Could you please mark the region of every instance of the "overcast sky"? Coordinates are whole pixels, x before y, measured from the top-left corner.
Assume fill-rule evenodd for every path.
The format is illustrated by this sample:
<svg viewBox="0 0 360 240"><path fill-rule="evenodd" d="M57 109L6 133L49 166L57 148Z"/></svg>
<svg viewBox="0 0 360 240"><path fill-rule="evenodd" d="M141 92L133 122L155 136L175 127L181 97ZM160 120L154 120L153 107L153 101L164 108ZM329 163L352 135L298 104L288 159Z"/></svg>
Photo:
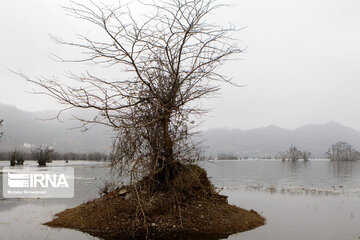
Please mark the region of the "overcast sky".
<svg viewBox="0 0 360 240"><path fill-rule="evenodd" d="M224 85L221 97L206 102L207 106L216 107L204 124L205 128L224 127L246 129L267 126L272 124L287 128L295 128L304 124L334 121L360 130L360 0L237 0L238 6L222 10L217 17L220 21L230 21L238 27L246 27L239 34L240 45L246 49L239 61L229 63L223 68L236 82L247 86L240 88ZM18 69L32 76L60 76L64 70L79 70L78 66L53 62L48 56L52 53L76 56L77 52L72 52L54 44L50 39L49 34L61 36L66 39L74 39L76 33L92 32L91 28L66 15L58 5L67 1L51 0L14 0L1 2L0 27L0 102L16 106L21 109L32 111L58 109L58 104L53 100L46 97L27 94L26 91L31 91L32 87L22 79L8 71L7 68Z"/></svg>

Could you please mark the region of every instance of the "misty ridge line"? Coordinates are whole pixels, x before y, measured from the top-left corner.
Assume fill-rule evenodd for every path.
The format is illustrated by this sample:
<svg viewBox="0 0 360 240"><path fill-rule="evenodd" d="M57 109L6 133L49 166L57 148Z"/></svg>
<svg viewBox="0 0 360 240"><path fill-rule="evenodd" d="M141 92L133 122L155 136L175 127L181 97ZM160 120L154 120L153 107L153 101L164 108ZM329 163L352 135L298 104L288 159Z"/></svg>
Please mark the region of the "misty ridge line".
<svg viewBox="0 0 360 240"><path fill-rule="evenodd" d="M345 141L352 145L357 149L360 149L360 131L342 125L335 122L329 122L324 124L315 124L307 125L293 129L287 129L272 125L265 127L247 130L218 128L203 130L200 135L200 139L204 139L203 146L207 156L215 156L219 153L224 152L237 154L242 157L274 157L288 149L290 145L294 145L304 150L312 153L311 157L319 158L324 157L327 150L333 143L340 141ZM0 144L0 151L13 151L15 147L23 146L24 144L31 145L50 145L55 148L57 152L78 152L82 153L95 152L104 152L109 151L113 137L111 129L101 126L95 126L87 131L83 132L77 129L73 130L67 130L79 126L78 121L68 121L75 112L64 113L61 118L65 121L60 124L57 120L49 121L37 120L52 117L57 114L57 111L49 111L33 112L20 110L14 106L6 105L0 103L0 110L1 116L4 120L3 128L4 132L3 140Z"/></svg>
<svg viewBox="0 0 360 240"><path fill-rule="evenodd" d="M279 157L279 152L284 152L292 145L304 151L311 152L311 158L326 158L326 152L331 145L337 142L346 142L358 149L360 148L360 131L347 127L335 122L328 122L324 124L314 124L306 125L293 129L287 129L271 125L267 127L257 128L248 130L230 129L211 129L207 130L202 133L206 139L207 150L207 154L214 156L221 152L228 153L233 153L241 157L251 157L270 158Z"/></svg>

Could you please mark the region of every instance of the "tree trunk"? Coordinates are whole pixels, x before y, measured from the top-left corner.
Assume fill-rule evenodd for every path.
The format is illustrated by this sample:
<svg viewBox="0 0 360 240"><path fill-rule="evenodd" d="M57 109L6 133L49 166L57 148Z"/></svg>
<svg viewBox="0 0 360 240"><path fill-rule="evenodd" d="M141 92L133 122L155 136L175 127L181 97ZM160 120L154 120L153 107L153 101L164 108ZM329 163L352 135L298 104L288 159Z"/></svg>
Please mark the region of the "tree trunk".
<svg viewBox="0 0 360 240"><path fill-rule="evenodd" d="M157 182L163 184L169 183L177 175L180 164L174 160L173 149L174 144L170 134L170 116L166 115L161 122L161 128L162 132L161 135L162 142L161 140L160 152L158 158L157 172L155 178Z"/></svg>

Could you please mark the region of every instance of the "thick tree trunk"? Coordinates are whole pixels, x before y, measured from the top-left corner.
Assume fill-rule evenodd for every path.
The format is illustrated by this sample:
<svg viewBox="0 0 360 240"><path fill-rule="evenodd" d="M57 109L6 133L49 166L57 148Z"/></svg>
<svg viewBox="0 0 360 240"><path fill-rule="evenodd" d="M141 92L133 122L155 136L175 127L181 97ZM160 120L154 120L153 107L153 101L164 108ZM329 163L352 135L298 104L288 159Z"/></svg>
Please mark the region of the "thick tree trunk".
<svg viewBox="0 0 360 240"><path fill-rule="evenodd" d="M179 163L175 161L174 156L173 148L174 144L170 134L170 116L165 116L161 122L161 135L162 142L161 140L160 152L157 161L158 164L155 178L159 184L169 183L177 175L179 168Z"/></svg>

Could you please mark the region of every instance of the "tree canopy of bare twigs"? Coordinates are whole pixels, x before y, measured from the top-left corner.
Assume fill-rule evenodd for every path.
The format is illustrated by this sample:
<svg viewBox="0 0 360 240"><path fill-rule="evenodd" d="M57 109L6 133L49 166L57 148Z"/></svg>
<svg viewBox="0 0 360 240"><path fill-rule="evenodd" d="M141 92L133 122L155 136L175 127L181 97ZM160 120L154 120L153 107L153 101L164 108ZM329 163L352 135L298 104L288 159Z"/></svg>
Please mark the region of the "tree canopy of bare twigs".
<svg viewBox="0 0 360 240"><path fill-rule="evenodd" d="M39 166L46 166L46 162L47 163L52 161L55 154L55 152L53 148L48 146L46 147L40 146L33 149L32 150L32 154L34 158L38 162Z"/></svg>
<svg viewBox="0 0 360 240"><path fill-rule="evenodd" d="M0 133L0 142L2 137L3 136L3 132L1 130ZM2 126L3 121L1 118L0 121L0 129Z"/></svg>
<svg viewBox="0 0 360 240"><path fill-rule="evenodd" d="M284 161L287 159L292 161L296 161L300 159L303 159L304 161L308 161L311 155L311 152L297 150L299 149L293 145L291 145L286 153L280 152L279 154L283 162Z"/></svg>
<svg viewBox="0 0 360 240"><path fill-rule="evenodd" d="M218 9L225 6L214 0L161 0L139 2L148 13L140 17L133 14L131 5L110 6L91 2L71 2L70 7L63 7L70 15L93 24L103 31L104 37L101 41L82 36L80 42L69 42L57 37L53 38L57 43L76 47L84 50L84 57L79 60L67 60L57 58L62 61L87 62L123 67L127 79L119 79L119 75L111 79L104 79L89 72L80 75L68 74L71 80L82 83L80 87L73 85L67 85L63 82L46 78L31 78L19 72L25 78L43 88L44 92L70 108L96 109L99 114L93 119L80 119L85 125L96 123L104 124L114 128L118 134L117 140L114 146L114 157L111 165L121 173L129 172L133 178L138 174L151 174L156 182L163 183L177 174L179 163L197 160L197 144L192 141L192 116L206 112L197 100L206 97L211 97L218 91L220 82L231 82L229 78L220 73L218 68L228 60L233 60L241 51L232 35L238 30L232 26L226 27L208 23L208 17Z"/></svg>
<svg viewBox="0 0 360 240"><path fill-rule="evenodd" d="M21 165L23 165L25 160L25 156L24 151L17 149L16 149L11 153L10 160L10 166Z"/></svg>
<svg viewBox="0 0 360 240"><path fill-rule="evenodd" d="M335 161L349 161L360 160L360 152L354 149L354 147L344 142L338 142L334 144L328 149L328 150L326 154L329 158L330 160Z"/></svg>

